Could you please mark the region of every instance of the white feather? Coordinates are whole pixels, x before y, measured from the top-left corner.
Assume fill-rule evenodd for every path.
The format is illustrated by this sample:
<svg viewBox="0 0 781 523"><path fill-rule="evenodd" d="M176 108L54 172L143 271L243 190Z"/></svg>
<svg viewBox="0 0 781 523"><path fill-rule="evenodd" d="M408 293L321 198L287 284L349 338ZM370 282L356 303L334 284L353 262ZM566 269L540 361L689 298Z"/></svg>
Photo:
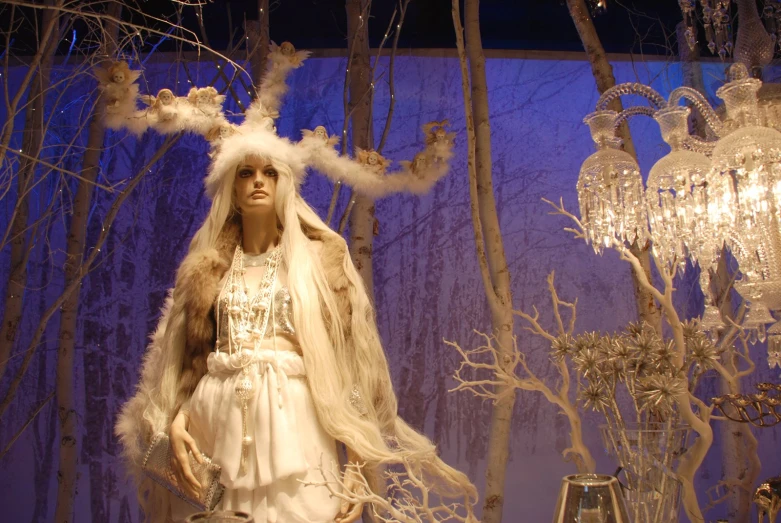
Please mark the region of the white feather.
<svg viewBox="0 0 781 523"><path fill-rule="evenodd" d="M332 180L341 182L350 186L357 192L376 198L399 192L410 192L416 194L422 194L428 192L434 184L448 172L449 168L448 162L453 152L446 146L435 145L424 149L428 161L427 168L422 172L414 173L408 168L381 175L352 159L340 155L319 138L311 135L303 138L299 143L300 147L307 151L307 163Z"/></svg>

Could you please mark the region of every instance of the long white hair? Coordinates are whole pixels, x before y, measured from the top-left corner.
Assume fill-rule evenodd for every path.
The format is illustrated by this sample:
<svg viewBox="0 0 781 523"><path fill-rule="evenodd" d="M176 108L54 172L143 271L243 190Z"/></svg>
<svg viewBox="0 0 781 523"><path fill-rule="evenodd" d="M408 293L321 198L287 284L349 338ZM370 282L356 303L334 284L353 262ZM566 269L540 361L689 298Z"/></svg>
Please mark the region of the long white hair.
<svg viewBox="0 0 781 523"><path fill-rule="evenodd" d="M354 451L375 475L372 487L382 490L375 476L383 467L403 463L424 478L433 491L445 496L461 498L468 511L477 498L476 489L465 475L444 463L438 456L433 443L407 425L398 415L397 402L377 327L374 311L364 285L349 256L343 238L328 227L297 192L297 172L287 163L268 150L258 151L256 147L249 147L249 153L241 156L233 155L232 161L215 162L207 182L214 201L204 222L191 241L188 256L197 256L199 252L214 249L226 221L234 218L233 197L236 166L248 156L263 156L278 172L275 204L277 217L282 227L281 245L283 262L287 270L297 337L302 350L308 380L319 421L327 433ZM164 338L168 362L164 363L160 390L163 411L175 413L182 400L179 384L184 356L185 314L181 307L177 307L177 289ZM336 298L328 282L319 252L323 242L338 242L344 246L344 256L338 261L348 282L351 317L350 325L343 325ZM368 413L360 414L349 401L354 387L361 393Z"/></svg>

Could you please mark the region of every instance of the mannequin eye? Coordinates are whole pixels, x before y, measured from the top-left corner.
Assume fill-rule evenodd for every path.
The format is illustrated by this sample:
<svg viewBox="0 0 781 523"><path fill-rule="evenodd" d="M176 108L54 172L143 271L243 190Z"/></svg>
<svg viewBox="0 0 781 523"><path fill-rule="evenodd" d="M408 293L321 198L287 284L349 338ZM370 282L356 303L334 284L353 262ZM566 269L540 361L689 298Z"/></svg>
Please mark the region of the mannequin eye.
<svg viewBox="0 0 781 523"><path fill-rule="evenodd" d="M264 170L264 173L266 176L274 178L278 176L278 174L277 170L272 167L269 167Z"/></svg>
<svg viewBox="0 0 781 523"><path fill-rule="evenodd" d="M254 170L250 168L243 168L239 170L238 174L240 178L246 178L250 177L254 175Z"/></svg>

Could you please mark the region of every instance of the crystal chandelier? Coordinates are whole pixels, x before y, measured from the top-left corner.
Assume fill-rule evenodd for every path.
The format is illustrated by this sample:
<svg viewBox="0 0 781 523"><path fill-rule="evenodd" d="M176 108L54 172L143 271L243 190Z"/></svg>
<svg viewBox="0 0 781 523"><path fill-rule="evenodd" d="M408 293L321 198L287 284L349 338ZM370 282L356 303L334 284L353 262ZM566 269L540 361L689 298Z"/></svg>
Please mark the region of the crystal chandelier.
<svg viewBox="0 0 781 523"><path fill-rule="evenodd" d="M699 0L701 15L708 47L712 54L717 54L723 59L732 54L732 28L730 18L730 6L731 0ZM697 0L678 0L683 16L683 20L686 27L685 34L687 43L692 50L697 46Z"/></svg>
<svg viewBox="0 0 781 523"><path fill-rule="evenodd" d="M776 323L766 332L766 325L776 322L770 311L781 313L781 132L762 124L768 113L760 111L757 94L763 82L749 77L746 66L738 62L730 67L730 80L716 92L726 106L726 118L722 121L700 93L687 87L676 88L667 100L652 89L641 84L621 84L607 90L597 102L596 111L586 118L598 150L583 163L577 187L583 226L588 240L598 252L615 239L622 242L650 239L655 256L668 267L684 268L687 259L700 264L702 289L707 298L702 326L714 330L722 324L709 289L708 271L715 268L725 245L739 263L741 277L734 286L751 308L742 325L751 333L752 341L769 341L769 351L781 350L781 324ZM671 151L654 165L649 174L645 191L637 163L630 155L620 150L615 131L620 122L633 115L649 115L656 120ZM702 115L714 140L708 141L688 133L688 120L690 109L679 105L684 98ZM605 109L612 100L626 94L641 95L650 102L651 107L631 107L619 113Z"/></svg>
<svg viewBox="0 0 781 523"><path fill-rule="evenodd" d="M739 29L734 48L735 59L746 64L751 68L767 65L772 60L776 44L781 50L781 2L777 0L761 0L763 9L761 18L757 6L757 0L679 0L685 28L684 33L687 45L693 50L698 46L698 19L701 19L707 44L709 51L724 60L733 54L733 29L731 4L736 2L739 21Z"/></svg>
<svg viewBox="0 0 781 523"><path fill-rule="evenodd" d="M647 237L646 221L641 204L643 195L643 186L639 167L633 157L620 149L621 140L614 135L619 113L609 110L601 110L588 115L583 121L589 125L597 151L584 161L577 184L580 210L585 231L595 251L600 253L603 247L609 246L613 238L631 243L637 240L644 243Z"/></svg>

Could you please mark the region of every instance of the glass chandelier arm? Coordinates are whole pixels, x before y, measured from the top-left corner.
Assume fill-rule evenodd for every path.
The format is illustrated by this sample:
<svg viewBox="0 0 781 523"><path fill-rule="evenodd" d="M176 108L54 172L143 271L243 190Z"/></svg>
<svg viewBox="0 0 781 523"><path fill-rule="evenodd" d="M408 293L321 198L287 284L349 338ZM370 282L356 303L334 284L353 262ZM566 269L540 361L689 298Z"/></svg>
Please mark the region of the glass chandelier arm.
<svg viewBox="0 0 781 523"><path fill-rule="evenodd" d="M689 135L684 143L685 148L692 151L703 154L710 157L716 145L717 141L708 141L696 136Z"/></svg>
<svg viewBox="0 0 781 523"><path fill-rule="evenodd" d="M616 85L605 91L599 99L596 105L596 110L605 110L613 100L625 95L637 95L646 98L654 109L658 109L667 106L665 99L655 90L647 86L640 83L624 83Z"/></svg>
<svg viewBox="0 0 781 523"><path fill-rule="evenodd" d="M615 122L615 129L617 129L623 122L631 117L641 115L653 117L657 110L651 107L647 106L634 106L623 110L620 112Z"/></svg>
<svg viewBox="0 0 781 523"><path fill-rule="evenodd" d="M681 99L685 99L690 102L699 112L703 117L707 125L716 137L721 137L723 132L723 125L721 120L718 115L710 105L704 96L698 91L692 88L686 86L682 86L673 90L669 98L669 106L677 106Z"/></svg>

